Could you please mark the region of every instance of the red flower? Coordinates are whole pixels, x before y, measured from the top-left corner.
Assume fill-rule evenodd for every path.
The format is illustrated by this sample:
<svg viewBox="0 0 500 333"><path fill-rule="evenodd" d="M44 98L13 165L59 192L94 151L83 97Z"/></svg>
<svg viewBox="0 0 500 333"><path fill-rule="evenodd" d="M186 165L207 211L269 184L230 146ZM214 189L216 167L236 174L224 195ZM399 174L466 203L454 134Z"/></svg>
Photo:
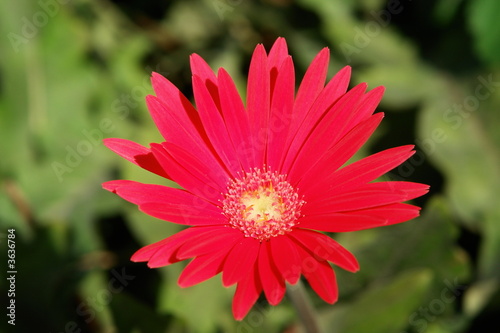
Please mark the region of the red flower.
<svg viewBox="0 0 500 333"><path fill-rule="evenodd" d="M229 74L221 67L216 76L203 59L194 53L191 57L196 110L170 81L154 72L152 81L156 96L147 96L146 101L151 114L166 142L153 143L147 148L124 139L108 139L104 142L111 150L141 167L178 183L183 189L123 180L110 181L103 184L104 188L139 206L140 210L154 217L192 227L141 249L132 256L132 261L147 261L149 267L154 268L194 257L179 277L180 287L191 286L221 273L224 286L237 285L233 301L233 313L236 320L244 317L263 291L270 304L277 305L284 296L286 281L294 285L302 274L320 297L329 303L335 303L338 295L334 272L329 261L353 273L359 269L356 258L330 237L314 230L326 232L346 232L400 223L418 216L420 208L403 202L425 194L429 190L427 185L409 182L371 182L403 162L415 153L411 145L388 149L348 165L343 166L367 140L382 120L383 113L373 113L383 94L382 86L365 93L367 85L362 83L347 91L351 68L345 67L325 85L330 50L324 48L311 63L295 96L294 67L284 39L279 37L268 55L261 44L256 47L250 65L245 107Z"/></svg>

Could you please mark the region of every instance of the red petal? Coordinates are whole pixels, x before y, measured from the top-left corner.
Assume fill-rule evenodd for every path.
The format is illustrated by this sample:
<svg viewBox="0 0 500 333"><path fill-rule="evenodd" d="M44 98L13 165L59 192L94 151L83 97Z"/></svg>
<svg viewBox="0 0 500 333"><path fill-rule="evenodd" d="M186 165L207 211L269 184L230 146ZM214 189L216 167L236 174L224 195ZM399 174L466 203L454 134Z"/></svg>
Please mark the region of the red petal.
<svg viewBox="0 0 500 333"><path fill-rule="evenodd" d="M155 157L164 169L168 170L168 172L177 183L185 189L192 193L217 205L222 198L221 192L225 189L222 185L223 181L220 174L212 177L213 171L192 156L186 151L179 147L175 151L172 144L161 145L159 144L151 144L151 149ZM178 161L164 148L166 147L176 154L179 159L184 162L188 161L193 164L185 164ZM193 173L193 168L199 171ZM199 170L205 170L200 173ZM216 181L212 181L215 177Z"/></svg>
<svg viewBox="0 0 500 333"><path fill-rule="evenodd" d="M320 51L309 66L299 87L294 104L292 121L286 141L286 150L285 159L282 164L284 164L284 170L288 170L295 157L299 147L301 146L304 141L302 137L298 146L297 142L293 143L296 139L297 132L304 129L303 122L309 116L311 107L322 90L325 82L327 72L329 57L329 52L328 48L325 48ZM310 126L306 128L309 134L313 127Z"/></svg>
<svg viewBox="0 0 500 333"><path fill-rule="evenodd" d="M330 195L326 194L322 200L311 201L308 205L305 206L302 212L306 215L315 215L338 212L353 211L401 202L408 200L408 196L405 192L389 189L372 189L366 186L362 186L351 191L338 194Z"/></svg>
<svg viewBox="0 0 500 333"><path fill-rule="evenodd" d="M221 250L223 249L229 253L236 243L241 240L244 236L239 230L226 226L217 230L212 234L208 236L204 234L200 234L199 236L194 236L182 246L178 249L177 256L180 258L184 259L196 256L206 255L212 252Z"/></svg>
<svg viewBox="0 0 500 333"><path fill-rule="evenodd" d="M321 214L319 215L306 215L300 219L300 227L303 228L318 230L328 232L347 232L367 229L387 225L388 223L388 219L383 217L364 214L359 211L354 212Z"/></svg>
<svg viewBox="0 0 500 333"><path fill-rule="evenodd" d="M262 291L262 286L260 282L258 274L257 266L256 263L245 279L239 282L237 286L233 300L232 308L233 314L236 320L242 320L246 315L257 300L259 296Z"/></svg>
<svg viewBox="0 0 500 333"><path fill-rule="evenodd" d="M305 137L303 135L307 136L327 110L329 110L334 103L346 92L350 77L350 67L345 67L335 75L321 92L308 113L300 113L294 112L294 118L292 123L291 123L285 146L288 149L294 140L301 142L305 141ZM301 130L302 136L297 133ZM299 135L298 139L295 137Z"/></svg>
<svg viewBox="0 0 500 333"><path fill-rule="evenodd" d="M311 162L311 166L308 169L307 166L303 168L302 172L295 177L299 179L297 186L304 184L301 188L302 188L304 194L308 193L308 186L313 183L316 179L323 179L332 173L332 170L336 170L349 160L368 139L378 126L383 118L383 113L377 113L359 124L355 127L322 156L315 164ZM296 170L300 171L300 167Z"/></svg>
<svg viewBox="0 0 500 333"><path fill-rule="evenodd" d="M330 191L339 190L346 191L357 186L360 186L375 179L401 164L414 154L413 145L406 145L385 150L362 159L347 166L333 173L321 181L307 187L307 200L311 202L317 198L325 195L325 187ZM322 188L321 191L318 187Z"/></svg>
<svg viewBox="0 0 500 333"><path fill-rule="evenodd" d="M250 131L248 114L245 109L234 83L228 73L222 68L218 72L219 86L219 93L222 111L227 130L242 166L245 171L249 172L252 167L256 167L255 162L255 158L253 148L252 136Z"/></svg>
<svg viewBox="0 0 500 333"><path fill-rule="evenodd" d="M103 140L104 144L111 150L122 157L135 164L142 168L166 178L170 178L153 155L149 149L129 140L114 138L108 138Z"/></svg>
<svg viewBox="0 0 500 333"><path fill-rule="evenodd" d="M111 192L116 193L116 189L119 187L130 185L137 184L138 182L127 180L112 180L114 181L109 181L102 183L103 190L104 189L105 189Z"/></svg>
<svg viewBox="0 0 500 333"><path fill-rule="evenodd" d="M256 151L256 159L255 163L259 167L264 164L264 157L267 139L267 131L269 118L270 98L270 77L268 69L267 55L263 46L260 43L255 49L251 59L248 76L247 93L247 111L249 115L250 127L254 137L254 148Z"/></svg>
<svg viewBox="0 0 500 333"><path fill-rule="evenodd" d="M224 172L222 167L213 154L206 142L208 140L202 128L200 133L191 120L185 113L183 114L177 110L173 110L171 105L162 103L160 99L154 96L147 96L146 101L153 119L166 141L181 146L186 147L204 163L211 164L215 171ZM197 112L195 117L198 117Z"/></svg>
<svg viewBox="0 0 500 333"><path fill-rule="evenodd" d="M168 110L168 114L158 115L164 118L162 122L164 124L169 121L170 118L174 118L178 123L189 129L193 127L196 129L192 132L204 133L202 125L197 112L194 108L191 103L179 90L175 85L158 73L153 73L152 80L153 88L161 103L165 106L169 106Z"/></svg>
<svg viewBox="0 0 500 333"><path fill-rule="evenodd" d="M111 181L103 184L104 188L108 189L128 201L138 205L140 209L150 215L176 223L188 225L224 224L228 221L221 213L220 209L207 201L186 191L159 185L150 184L146 184L130 181Z"/></svg>
<svg viewBox="0 0 500 333"><path fill-rule="evenodd" d="M291 170L290 173L297 172L296 170L300 170L304 169L303 164L308 164L319 159L321 156L341 138L340 134L343 130L348 125L346 121L353 109L358 103L360 98L366 89L366 85L360 84L341 97L325 115L317 125L311 124L316 127L309 127L303 126L298 130L297 134L288 151L286 160L283 166L283 170Z"/></svg>
<svg viewBox="0 0 500 333"><path fill-rule="evenodd" d="M204 281L218 274L222 271L223 263L228 253L224 250L194 258L185 268L180 275L178 281L179 286L183 288L189 287Z"/></svg>
<svg viewBox="0 0 500 333"><path fill-rule="evenodd" d="M329 232L347 232L361 230L389 225L407 221L419 216L420 208L412 205L400 203L371 208L351 212L339 213L325 214L313 216L307 215L300 219L300 228L314 229Z"/></svg>
<svg viewBox="0 0 500 333"><path fill-rule="evenodd" d="M278 236L270 240L270 248L272 255L273 260L281 275L283 279L287 281L292 284L296 283L300 277L301 264L300 263L301 259L296 249L296 244L286 235Z"/></svg>
<svg viewBox="0 0 500 333"><path fill-rule="evenodd" d="M229 180L228 174L220 169L217 164L205 163L201 161L191 152L178 145L173 144L165 141L162 145L167 153L180 165L186 167L190 173L200 179L203 183L220 192L224 191Z"/></svg>
<svg viewBox="0 0 500 333"><path fill-rule="evenodd" d="M312 124L316 123L323 114L335 103L336 103L339 98L346 93L349 84L351 73L351 69L348 65L339 71L329 82L321 92L318 96L313 105L307 118L304 119L304 124L307 126L312 126L306 124Z"/></svg>
<svg viewBox="0 0 500 333"><path fill-rule="evenodd" d="M298 250L301 257L302 267L302 273L307 280L314 291L326 302L332 304L336 302L338 298L338 290L334 271L327 261L319 261L314 258L311 253L299 245Z"/></svg>
<svg viewBox="0 0 500 333"><path fill-rule="evenodd" d="M272 94L271 109L268 138L267 157L267 165L273 170L278 170L282 159L285 147L287 134L292 120L292 115L294 99L295 81L295 76L293 64L291 57L288 57L284 62L280 70L276 79L276 86Z"/></svg>
<svg viewBox="0 0 500 333"><path fill-rule="evenodd" d="M197 226L208 225L218 225L227 223L227 219L222 214L209 211L201 207L192 206L187 204L180 204L150 202L139 205L139 209L143 212L156 218L180 224Z"/></svg>
<svg viewBox="0 0 500 333"><path fill-rule="evenodd" d="M270 92L272 97L275 87L280 86L276 81L279 72L285 59L289 58L287 45L285 38L279 37L275 42L271 49L269 53L268 60L268 70L270 74Z"/></svg>
<svg viewBox="0 0 500 333"><path fill-rule="evenodd" d="M126 200L135 204L139 205L150 202L176 204L180 204L199 207L200 211L205 209L213 215L220 215L220 209L208 202L186 191L161 185L151 184L146 184L138 182L126 180L118 180L104 183L105 188L117 194Z"/></svg>
<svg viewBox="0 0 500 333"><path fill-rule="evenodd" d="M294 238L297 242L312 252L314 258L320 261L321 259L329 261L351 272L355 272L359 270L359 265L354 255L347 250L331 238L323 234L314 231L299 229L293 229L295 230L289 235Z"/></svg>
<svg viewBox="0 0 500 333"><path fill-rule="evenodd" d="M233 247L228 255L224 264L222 280L224 286L227 287L244 279L254 266L259 252L260 242L252 237L244 238Z"/></svg>
<svg viewBox="0 0 500 333"><path fill-rule="evenodd" d="M258 261L258 265L260 278L266 297L268 301L271 305L277 305L282 299L285 293L286 287L284 281L272 259L272 255L270 246L270 242L264 242L261 244L260 251Z"/></svg>
<svg viewBox="0 0 500 333"><path fill-rule="evenodd" d="M327 73L329 58L329 49L324 47L313 60L308 68L300 85L297 94L294 107L294 113L305 115L308 114L309 110L321 91L323 89Z"/></svg>
<svg viewBox="0 0 500 333"><path fill-rule="evenodd" d="M194 235L209 231L212 227L194 227L185 229L167 238L155 243L146 246L135 252L131 258L131 260L135 262L150 261L148 266L153 267L158 267L168 265L173 263L179 261L174 255L178 248L188 239ZM154 265L152 265L152 260L154 256Z"/></svg>
<svg viewBox="0 0 500 333"><path fill-rule="evenodd" d="M191 69L193 76L199 77L209 93L216 106L219 110L221 109L220 104L218 92L218 81L213 71L203 58L196 54L191 54L190 61Z"/></svg>
<svg viewBox="0 0 500 333"><path fill-rule="evenodd" d="M351 125L346 128L349 130L356 124L367 119L372 115L375 110L380 102L383 96L385 89L382 85L373 89L367 93L361 98L359 103L355 109L353 110L352 115L349 119ZM343 136L346 132L340 134Z"/></svg>
<svg viewBox="0 0 500 333"><path fill-rule="evenodd" d="M389 188L396 191L404 191L407 195L407 201L421 196L428 193L430 186L425 184L411 182L401 181L390 181L388 182L383 182L373 183L372 187L373 186L378 186L381 188Z"/></svg>
<svg viewBox="0 0 500 333"><path fill-rule="evenodd" d="M228 134L227 129L218 108L206 87L198 76L193 76L193 90L198 110L206 132L209 139L218 155L232 175L236 176L238 171L242 169L240 163L237 159L237 156Z"/></svg>
<svg viewBox="0 0 500 333"><path fill-rule="evenodd" d="M404 222L419 216L420 210L421 208L413 205L402 203L397 203L395 204L372 208L355 212L355 213L370 214L374 216L385 218L387 221L386 225L389 225Z"/></svg>

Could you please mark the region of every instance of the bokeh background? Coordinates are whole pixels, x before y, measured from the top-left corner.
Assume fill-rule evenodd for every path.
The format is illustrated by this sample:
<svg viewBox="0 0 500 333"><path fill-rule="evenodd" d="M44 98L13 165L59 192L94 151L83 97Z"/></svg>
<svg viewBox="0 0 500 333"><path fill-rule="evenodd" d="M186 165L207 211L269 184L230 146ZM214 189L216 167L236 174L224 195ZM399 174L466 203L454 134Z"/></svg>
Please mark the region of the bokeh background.
<svg viewBox="0 0 500 333"><path fill-rule="evenodd" d="M408 180L431 184L431 193L415 202L423 207L422 217L407 223L374 230L332 235L358 257L362 269L355 275L336 268L341 298L334 306L323 303L313 292L311 298L325 332L346 333L392 333L499 332L500 297L500 2L495 0L352 0L178 0L174 1L50 0L0 1L0 275L1 299L7 299L7 237L10 227L16 230L16 329L7 323L6 302L2 302L1 330L21 332L201 332L302 332L296 313L287 299L274 308L261 299L243 322L233 321L230 306L234 289L221 287L219 276L190 289L180 289L175 282L185 262L150 271L144 263L130 263L130 255L140 247L174 234L181 227L140 214L136 207L101 189L101 182L121 178L156 183L166 182L116 156L100 143L104 137L122 137L144 144L162 141L145 107L144 97L152 92L149 79L152 70L163 74L191 98L189 55L196 51L214 68L225 66L243 92L250 56L257 42L269 48L278 36L286 37L300 78L316 53L327 45L331 50L330 77L346 64L353 67L353 84L366 81L371 88L382 84L388 89L378 110L386 112L385 121L356 158L390 147L415 143L419 152L385 179Z"/></svg>

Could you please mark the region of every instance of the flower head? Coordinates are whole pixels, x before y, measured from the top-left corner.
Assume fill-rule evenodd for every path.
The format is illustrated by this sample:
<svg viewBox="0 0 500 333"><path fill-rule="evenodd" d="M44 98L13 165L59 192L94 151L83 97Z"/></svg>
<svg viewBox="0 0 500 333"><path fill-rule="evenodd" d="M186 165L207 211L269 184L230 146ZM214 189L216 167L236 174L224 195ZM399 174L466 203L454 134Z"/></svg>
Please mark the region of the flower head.
<svg viewBox="0 0 500 333"><path fill-rule="evenodd" d="M191 286L221 273L224 286L237 285L233 301L233 314L237 320L244 317L263 291L271 305L277 305L283 297L287 282L295 284L302 274L317 294L328 303L335 303L338 295L334 272L329 262L354 273L359 269L356 257L323 232L346 232L400 223L418 216L420 208L403 202L425 194L429 186L417 183L394 181L372 182L408 159L414 152L410 145L385 150L350 164L343 166L367 140L382 120L383 113L373 113L383 94L382 86L366 92L366 84L359 84L347 92L351 68L345 67L325 85L330 50L325 48L312 61L295 95L294 67L284 39L280 37L267 55L262 45L256 47L250 64L246 103L242 101L231 78L222 67L216 76L203 59L195 54L191 56L195 109L171 82L154 72L152 81L156 96L147 96L146 101L152 116L165 141L151 144L149 148L121 139L106 139L105 144L116 153L143 168L178 183L182 189L123 180L110 181L103 184L104 188L139 206L140 210L152 216L175 223L192 226L183 231L141 249L132 256L132 261L146 261L151 268L193 258L179 277L180 287Z"/></svg>

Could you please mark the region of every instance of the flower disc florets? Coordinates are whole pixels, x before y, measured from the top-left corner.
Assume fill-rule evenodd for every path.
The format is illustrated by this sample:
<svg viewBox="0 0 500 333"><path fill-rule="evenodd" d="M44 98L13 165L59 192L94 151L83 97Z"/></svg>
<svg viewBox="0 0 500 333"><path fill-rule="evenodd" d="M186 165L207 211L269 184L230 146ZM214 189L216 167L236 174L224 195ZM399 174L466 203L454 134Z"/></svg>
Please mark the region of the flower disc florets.
<svg viewBox="0 0 500 333"><path fill-rule="evenodd" d="M266 171L256 169L252 172L246 173L240 178L234 179L229 183L227 192L223 203L223 212L233 227L242 231L246 237L253 237L261 241L290 232L300 216L301 208L305 202L299 198L297 191L286 181L285 176L276 172Z"/></svg>

